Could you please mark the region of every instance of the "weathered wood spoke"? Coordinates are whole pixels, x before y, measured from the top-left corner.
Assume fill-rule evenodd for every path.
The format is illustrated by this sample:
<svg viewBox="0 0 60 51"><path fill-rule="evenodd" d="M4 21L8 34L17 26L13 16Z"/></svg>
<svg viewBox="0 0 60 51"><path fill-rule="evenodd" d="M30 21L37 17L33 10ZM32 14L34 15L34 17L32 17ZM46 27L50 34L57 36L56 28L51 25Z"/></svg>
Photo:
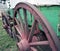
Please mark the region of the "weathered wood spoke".
<svg viewBox="0 0 60 51"><path fill-rule="evenodd" d="M30 46L34 46L43 45L49 45L49 42L47 41L40 41L36 42L32 42L28 44L30 44Z"/></svg>
<svg viewBox="0 0 60 51"><path fill-rule="evenodd" d="M16 19L18 18L14 18L16 23L18 24L13 27L17 28L17 25L20 30L21 28L20 29L21 25L20 25L18 20Z"/></svg>
<svg viewBox="0 0 60 51"><path fill-rule="evenodd" d="M37 21L35 19L34 21L31 28L29 36L28 41L31 42L34 32L36 27Z"/></svg>
<svg viewBox="0 0 60 51"><path fill-rule="evenodd" d="M18 25L13 26L15 27L21 37L21 39L22 39L26 38L26 35L24 35L24 32L22 32Z"/></svg>
<svg viewBox="0 0 60 51"><path fill-rule="evenodd" d="M24 33L24 24L21 16L19 12L20 11L17 11L18 17L19 15L19 19L21 26L20 28L23 30Z"/></svg>
<svg viewBox="0 0 60 51"><path fill-rule="evenodd" d="M18 24L16 25L20 25L17 19L18 18L14 18L16 23Z"/></svg>
<svg viewBox="0 0 60 51"><path fill-rule="evenodd" d="M28 39L29 31L28 25L27 16L27 10L23 8L24 16L24 23L25 27L24 25L26 35Z"/></svg>

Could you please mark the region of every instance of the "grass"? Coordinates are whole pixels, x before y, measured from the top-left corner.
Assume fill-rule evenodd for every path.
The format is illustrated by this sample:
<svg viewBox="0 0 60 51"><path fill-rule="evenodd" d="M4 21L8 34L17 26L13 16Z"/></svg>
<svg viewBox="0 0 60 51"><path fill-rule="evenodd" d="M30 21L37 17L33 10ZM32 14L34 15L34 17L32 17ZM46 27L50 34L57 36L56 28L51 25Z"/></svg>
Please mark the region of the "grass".
<svg viewBox="0 0 60 51"><path fill-rule="evenodd" d="M0 19L0 51L17 51L16 42L11 38L9 36L3 28L2 25L2 21Z"/></svg>

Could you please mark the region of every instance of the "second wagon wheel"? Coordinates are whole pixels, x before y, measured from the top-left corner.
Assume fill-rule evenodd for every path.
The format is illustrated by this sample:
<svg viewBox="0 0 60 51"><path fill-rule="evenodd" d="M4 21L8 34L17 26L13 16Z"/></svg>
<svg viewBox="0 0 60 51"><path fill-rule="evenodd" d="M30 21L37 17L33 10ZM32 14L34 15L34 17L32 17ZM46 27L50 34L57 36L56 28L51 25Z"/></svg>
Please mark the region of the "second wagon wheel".
<svg viewBox="0 0 60 51"><path fill-rule="evenodd" d="M12 24L13 20L10 15L5 12L4 13L3 11L2 16L3 27L12 39L13 37L14 39L14 34L12 30L13 30L13 22Z"/></svg>
<svg viewBox="0 0 60 51"><path fill-rule="evenodd" d="M11 30L9 24L10 26L10 20L9 22L10 18L11 17L7 16L6 12L4 12L3 11L2 16L3 27L9 35L11 34Z"/></svg>
<svg viewBox="0 0 60 51"><path fill-rule="evenodd" d="M18 49L19 51L60 51L60 43L56 35L56 33L52 29L49 24L48 21L45 19L45 17L44 18L42 14L37 10L37 8L34 6L28 3L23 3L22 2L17 4L17 5L15 6L15 8L14 8L14 20L16 21L14 23L16 24L14 26L19 34L19 35L16 36L21 40L19 42L17 42ZM29 18L28 11L31 15L34 15L32 16L33 17L33 20L32 20L31 24L29 23L29 20L31 20L32 18ZM46 48L45 50L44 48ZM22 13L22 16L21 13ZM50 47L48 48L48 47ZM49 50L49 49L51 49ZM22 11L21 11L22 10ZM23 12L23 13L22 12Z"/></svg>

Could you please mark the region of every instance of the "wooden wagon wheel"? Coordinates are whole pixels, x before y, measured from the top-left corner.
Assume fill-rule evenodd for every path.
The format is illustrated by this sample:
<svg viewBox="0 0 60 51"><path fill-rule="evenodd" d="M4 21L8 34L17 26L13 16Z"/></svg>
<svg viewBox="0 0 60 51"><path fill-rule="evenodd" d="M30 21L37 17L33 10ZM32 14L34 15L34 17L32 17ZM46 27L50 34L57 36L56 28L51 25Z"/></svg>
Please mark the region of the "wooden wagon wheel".
<svg viewBox="0 0 60 51"><path fill-rule="evenodd" d="M11 22L13 21L11 21L12 19L9 14L8 14L4 12L3 14L2 12L2 17L3 27L9 35L9 36L13 38L15 36L13 34L15 33L11 30L14 30L12 29L13 25Z"/></svg>
<svg viewBox="0 0 60 51"><path fill-rule="evenodd" d="M19 42L17 42L17 44L19 51L45 51L45 50L42 49L42 48L40 49L41 46L47 46L47 44L51 50L50 51L60 51L60 43L56 35L56 33L54 32L53 29L50 27L50 25L49 25L48 21L45 19L45 17L44 18L42 14L39 12L36 7L28 3L23 3L22 2L17 4L18 4L15 6L15 8L14 8L14 20L15 22L14 23L16 24L14 26L19 34L19 35L17 35L17 36L20 40ZM30 27L28 26L29 24L28 24L28 21L27 21L28 19L27 19L27 10L34 16L34 21L32 21L32 25ZM22 9L24 13L23 17L24 16L24 19L23 20L21 15L20 9ZM40 24L41 25L42 29L38 28ZM43 36L40 37L40 34L42 34ZM41 50L38 50L38 48ZM17 15L19 15L17 16ZM45 39L44 39L45 38ZM41 39L41 40L40 39ZM45 48L45 47L44 47ZM46 51L47 51L47 50ZM49 50L48 51L49 51Z"/></svg>

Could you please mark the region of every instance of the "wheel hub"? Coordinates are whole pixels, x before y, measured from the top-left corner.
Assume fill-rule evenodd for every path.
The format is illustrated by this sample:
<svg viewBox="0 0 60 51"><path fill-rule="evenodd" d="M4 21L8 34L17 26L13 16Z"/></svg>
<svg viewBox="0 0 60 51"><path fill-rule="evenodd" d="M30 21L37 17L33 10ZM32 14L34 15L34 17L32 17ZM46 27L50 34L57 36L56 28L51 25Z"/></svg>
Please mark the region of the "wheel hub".
<svg viewBox="0 0 60 51"><path fill-rule="evenodd" d="M29 51L30 47L29 49L29 44L27 40L25 39L24 39L20 41L17 45L19 49L19 51Z"/></svg>

